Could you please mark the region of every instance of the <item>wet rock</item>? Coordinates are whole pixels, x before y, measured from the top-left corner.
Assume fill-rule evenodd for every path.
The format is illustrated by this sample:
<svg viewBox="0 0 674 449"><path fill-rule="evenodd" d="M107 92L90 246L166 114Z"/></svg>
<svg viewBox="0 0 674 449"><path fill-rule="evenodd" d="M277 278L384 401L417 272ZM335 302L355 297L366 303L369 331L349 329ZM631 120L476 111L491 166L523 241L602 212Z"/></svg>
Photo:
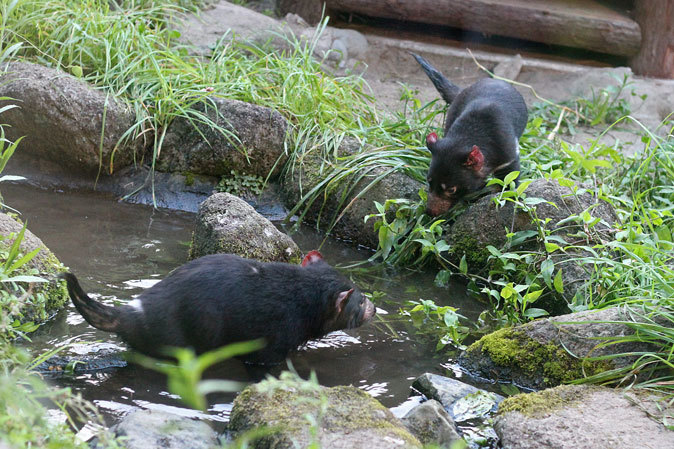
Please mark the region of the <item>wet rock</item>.
<svg viewBox="0 0 674 449"><path fill-rule="evenodd" d="M450 445L461 438L457 431L453 420L438 401L431 399L419 405L411 410L402 418L402 422L415 437L423 444L434 444L444 447L450 447Z"/></svg>
<svg viewBox="0 0 674 449"><path fill-rule="evenodd" d="M70 356L54 356L38 365L34 370L44 375L49 375L72 374L77 375L87 373L107 371L125 367L129 365L119 352L109 354L97 354L80 356L76 357Z"/></svg>
<svg viewBox="0 0 674 449"><path fill-rule="evenodd" d="M668 449L674 447L674 432L663 425L663 416L667 415L671 417L674 411L662 398L645 392L639 393L592 386L561 386L556 388L534 393L514 396L504 401L495 420L495 429L500 438L502 447L510 449L537 449L542 447L559 449L576 448L611 449L628 449L642 447L657 449Z"/></svg>
<svg viewBox="0 0 674 449"><path fill-rule="evenodd" d="M256 212L253 208L240 198L227 193L215 193L200 205L190 252L191 260L208 254L225 253L230 253L257 260L299 263L301 259L301 252L293 240L288 236L280 231L269 221Z"/></svg>
<svg viewBox="0 0 674 449"><path fill-rule="evenodd" d="M260 449L273 447L277 449L307 447L314 442L323 449L375 449L420 448L421 445L389 410L362 390L349 386L343 386L328 388L316 385L306 386L271 385L266 381L247 388L235 400L231 414L230 429L237 434L266 425L274 433L264 436L255 442L253 447Z"/></svg>
<svg viewBox="0 0 674 449"><path fill-rule="evenodd" d="M416 379L413 384L413 388L429 398L439 401L445 409L449 411L453 419L459 421L465 421L469 419L480 418L486 417L490 413L496 410L496 407L503 397L494 393L487 392L465 383L458 380L430 373L425 373ZM470 404L474 411L480 410L479 414L471 413L469 417L466 413L466 404Z"/></svg>
<svg viewBox="0 0 674 449"><path fill-rule="evenodd" d="M110 97L102 90L96 89L85 82L62 71L29 63L12 63L7 68L7 72L0 75L0 97L5 96L13 99L0 102L0 106L15 104L20 106L2 113L2 122L11 125L4 129L9 139L13 140L26 135L19 150L23 153L30 154L33 159L43 159L56 163L65 170L94 175L107 172L112 157L114 170L130 165L133 161L134 151L140 158L142 150L141 141L123 143L113 155L113 151L122 136L135 122L135 114L130 108ZM105 126L105 135L101 146L101 129Z"/></svg>
<svg viewBox="0 0 674 449"><path fill-rule="evenodd" d="M112 429L118 437L124 437L123 444L126 449L214 449L220 447L216 434L206 423L167 413L149 410L134 411L128 415Z"/></svg>
<svg viewBox="0 0 674 449"><path fill-rule="evenodd" d="M284 146L288 124L284 118L277 112L268 108L239 101L214 97L210 97L194 106L195 110L203 113L225 130L225 134L205 124L180 118L175 119L169 127L157 164L157 170L165 172L176 172L212 176L230 175L232 171L242 174L254 175L265 178L271 173L278 174L287 156Z"/></svg>
<svg viewBox="0 0 674 449"><path fill-rule="evenodd" d="M69 298L65 283L53 281L53 277L58 273L65 271L65 267L37 236L36 236L26 228L20 247L20 254L14 261L37 248L41 249L31 261L11 272L9 276L29 275L41 277L52 281L42 283L22 284L30 293L18 305L18 309L10 312L10 319L17 319L22 323L32 322L41 324L68 302ZM4 254L0 259L0 263L5 264L7 252L21 231L23 225L11 216L0 212L0 235L5 237L0 243L0 250ZM24 292L15 292L18 297L24 296Z"/></svg>
<svg viewBox="0 0 674 449"><path fill-rule="evenodd" d="M390 170L382 167L376 167L364 175L352 189L344 182L330 190L326 197L321 193L309 208L302 219L318 224L320 228L327 229L338 217L339 219L330 232L339 237L370 248L377 248L378 236L373 227L373 220L364 223L364 217L377 212L373 201L382 203L391 198L402 198L417 199L419 190L423 188L422 184L401 172L392 170L382 179L357 198L355 197L378 177ZM285 177L283 185L286 205L292 208L305 195L328 176L330 169L323 165L323 161L319 156L311 155L304 158L303 164L298 166ZM339 157L346 157L366 151L356 139L344 139L338 150ZM299 216L304 213L304 208L300 208L297 212Z"/></svg>
<svg viewBox="0 0 674 449"><path fill-rule="evenodd" d="M586 357L598 357L622 353L638 353L655 350L650 345L636 342L616 344L598 347L603 342L611 338L634 334L630 326L615 321L644 320L620 308L611 308L603 310L579 312L536 321L512 328L503 329L487 335L473 344L459 357L459 362L464 369L484 377L502 382L511 382L530 389L539 389L554 386L615 368L621 368L633 363L637 356L613 358L601 361L582 360Z"/></svg>
<svg viewBox="0 0 674 449"><path fill-rule="evenodd" d="M471 204L465 212L459 216L448 232L447 241L451 245L450 256L458 262L465 253L469 269L478 269L488 266L488 258L490 254L486 247L490 245L500 249L507 243L506 230L519 231L536 231L537 225L533 223L529 214L519 210L515 212L511 203L507 203L502 207L497 207L493 201L494 195L488 195ZM590 241L610 237L611 228L617 222L617 216L611 205L595 197L588 191L575 193L568 187L560 185L557 181L536 178L528 187L524 193L529 200L537 198L545 201L534 206L536 215L539 219L548 222L542 225L553 234L563 238L570 244L577 242L586 245L584 238L586 231L582 221L562 221L573 215L580 216L586 209L592 216L602 220L593 229L594 234L587 234ZM557 268L562 268L564 290L563 297L569 300L585 287L594 269L592 263L581 260L585 253L578 250L571 249L565 254L560 251L551 254ZM544 251L544 249L530 242L525 242L515 248ZM566 311L566 304L548 305L548 309L555 313L562 313ZM581 237L575 236L579 232Z"/></svg>

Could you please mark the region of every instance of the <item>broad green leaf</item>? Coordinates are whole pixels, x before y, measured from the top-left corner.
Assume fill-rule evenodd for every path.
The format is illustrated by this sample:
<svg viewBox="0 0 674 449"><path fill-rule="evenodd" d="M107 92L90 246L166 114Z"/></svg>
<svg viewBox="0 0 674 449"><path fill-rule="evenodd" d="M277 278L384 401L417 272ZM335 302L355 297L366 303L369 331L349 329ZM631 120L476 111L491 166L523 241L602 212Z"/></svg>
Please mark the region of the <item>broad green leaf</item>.
<svg viewBox="0 0 674 449"><path fill-rule="evenodd" d="M555 290L559 293L563 293L562 269L559 269L554 279L554 286Z"/></svg>

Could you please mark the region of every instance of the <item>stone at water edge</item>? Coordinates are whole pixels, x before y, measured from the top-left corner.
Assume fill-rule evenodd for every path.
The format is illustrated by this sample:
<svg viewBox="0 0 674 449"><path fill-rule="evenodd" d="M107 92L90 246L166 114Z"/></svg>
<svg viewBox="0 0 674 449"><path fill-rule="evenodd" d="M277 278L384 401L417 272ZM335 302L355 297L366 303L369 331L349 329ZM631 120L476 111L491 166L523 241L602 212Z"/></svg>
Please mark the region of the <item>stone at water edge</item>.
<svg viewBox="0 0 674 449"><path fill-rule="evenodd" d="M221 98L214 95L194 105L195 110L206 115L219 126L226 130L225 134L202 123L191 122L181 117L175 119L169 127L162 148L161 154L157 161L157 170L165 172L185 172L198 175L217 176L230 176L232 171L245 175L253 175L265 179L272 172L271 180L279 174L287 157L285 146L286 133L288 124L281 114L269 108L239 101Z"/></svg>
<svg viewBox="0 0 674 449"><path fill-rule="evenodd" d="M116 436L124 438L123 444L126 449L213 449L222 447L218 440L215 432L204 422L168 413L149 410L141 410L130 413L112 428Z"/></svg>
<svg viewBox="0 0 674 449"><path fill-rule="evenodd" d="M645 391L615 389L591 386L561 386L539 392L514 396L503 401L495 421L495 429L500 439L502 447L509 449L537 449L541 448L570 449L584 448L601 449L631 449L635 448L670 449L674 447L674 431L666 429L663 423L663 414L668 416L667 423L674 419L674 409L662 398Z"/></svg>
<svg viewBox="0 0 674 449"><path fill-rule="evenodd" d="M112 157L115 171L133 163L134 155L141 159L144 148L142 140L126 142L113 152L121 137L135 123L135 114L132 109L85 82L60 70L23 62L8 64L6 73L0 73L0 97L9 97L13 99L0 102L0 106L15 104L19 107L4 112L0 118L0 123L7 124L5 130L8 139L15 140L22 136L26 136L20 144L20 148L13 157L30 158L34 164L39 160L45 160L73 174L91 176L93 181L97 173L106 174ZM101 146L101 132L105 128L104 138Z"/></svg>
<svg viewBox="0 0 674 449"><path fill-rule="evenodd" d="M442 404L444 408L451 412L457 403L468 396L482 392L487 393L486 391L465 383L458 380L430 373L425 373L413 381L413 388L421 393L425 396L436 400ZM493 404L494 408L504 398L494 393L488 393L493 395Z"/></svg>
<svg viewBox="0 0 674 449"><path fill-rule="evenodd" d="M442 405L438 401L431 399L415 407L411 410L402 418L402 422L419 441L423 444L435 444L445 447L450 447L454 442L462 439L456 430L454 422Z"/></svg>
<svg viewBox="0 0 674 449"><path fill-rule="evenodd" d="M190 250L190 259L194 259L208 254L229 253L265 262L277 262L300 263L302 255L300 249L290 237L280 231L268 220L259 214L243 200L233 195L226 193L217 193L212 195L200 205Z"/></svg>
<svg viewBox="0 0 674 449"><path fill-rule="evenodd" d="M579 312L551 318L541 319L512 328L505 328L487 335L471 345L459 358L459 364L467 371L478 374L483 377L504 382L511 382L527 388L538 389L554 386L612 369L627 366L635 360L637 356L616 358L602 361L584 361L582 357L598 357L611 354L648 352L654 350L649 344L637 342L614 344L598 348L596 346L610 338L634 334L634 330L628 326L614 321L629 321L634 316L617 307L594 311Z"/></svg>
<svg viewBox="0 0 674 449"><path fill-rule="evenodd" d="M280 385L275 386L267 381L246 388L236 399L231 413L230 430L237 434L263 426L273 429L270 434L254 442L253 447L257 448L294 449L298 447L306 447L314 441L323 449L373 449L422 448L420 443L387 408L362 390L350 386L328 387L312 386L311 387ZM313 430L307 415L312 416L319 428Z"/></svg>
<svg viewBox="0 0 674 449"><path fill-rule="evenodd" d="M29 322L42 323L59 310L70 300L65 283L52 281L45 283L33 283L32 288L32 293L30 301L23 301L20 310L21 316L14 317L22 323ZM43 242L27 228L19 249L23 256L37 248L42 248L33 259L24 266L17 269L11 276L26 274L28 269L37 269L38 276L48 278L66 270L62 264L52 252L45 246ZM23 224L5 213L0 213L0 235L5 237L14 236L0 241L0 246L4 251L8 251L15 239L20 234ZM0 263L6 262L0 259Z"/></svg>

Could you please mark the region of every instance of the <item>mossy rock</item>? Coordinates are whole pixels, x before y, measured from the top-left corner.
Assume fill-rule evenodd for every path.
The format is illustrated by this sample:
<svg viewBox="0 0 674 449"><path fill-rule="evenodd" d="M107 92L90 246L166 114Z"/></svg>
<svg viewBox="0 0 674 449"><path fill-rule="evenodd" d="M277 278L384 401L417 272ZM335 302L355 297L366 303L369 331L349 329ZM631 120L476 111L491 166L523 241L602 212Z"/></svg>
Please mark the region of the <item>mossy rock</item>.
<svg viewBox="0 0 674 449"><path fill-rule="evenodd" d="M230 423L230 430L238 434L254 429L266 428L264 436L256 440L253 447L282 449L308 446L316 441L322 449L375 449L420 448L421 444L387 408L362 390L351 386L327 387L279 384L271 385L265 381L245 389L234 402Z"/></svg>
<svg viewBox="0 0 674 449"><path fill-rule="evenodd" d="M655 350L648 343L632 342L599 346L602 342L632 334L634 330L623 322L633 319L633 315L625 313L621 308L609 308L604 310L579 312L536 321L512 328L503 329L487 335L471 345L459 360L464 368L481 376L515 383L526 388L539 389L554 386L597 374L611 369L624 367L634 362L636 356L624 356L601 360L595 358L628 353L636 354Z"/></svg>
<svg viewBox="0 0 674 449"><path fill-rule="evenodd" d="M231 194L222 192L213 194L200 205L189 255L190 260L210 254L228 253L265 262L283 262L296 264L300 262L302 254L299 248L291 238L277 229L271 222L256 212L254 208L241 199Z"/></svg>
<svg viewBox="0 0 674 449"><path fill-rule="evenodd" d="M8 276L31 275L50 279L50 282L40 283L33 283L30 289L31 293L25 299L9 310L3 310L2 316L8 312L6 325L18 319L19 323L42 323L66 304L69 298L65 283L51 280L56 274L65 271L65 267L48 248L44 245L42 241L27 229L20 245L20 255L15 260L37 248L41 249L32 260L18 268ZM0 263L5 264L9 251L14 241L21 231L23 224L5 213L0 213L0 234L3 238L0 242ZM0 326L0 332L4 333L8 330ZM16 292L15 296L21 296L23 292ZM4 295L7 290L2 290ZM25 289L25 284L21 283Z"/></svg>
<svg viewBox="0 0 674 449"><path fill-rule="evenodd" d="M639 447L660 448L664 449L674 447L674 432L666 427L672 409L666 396L644 390L632 389L628 390L584 385L564 385L538 392L517 395L503 401L494 422L494 429L499 437L501 446L513 449L534 449L545 447L564 449L586 448L607 449L629 449Z"/></svg>

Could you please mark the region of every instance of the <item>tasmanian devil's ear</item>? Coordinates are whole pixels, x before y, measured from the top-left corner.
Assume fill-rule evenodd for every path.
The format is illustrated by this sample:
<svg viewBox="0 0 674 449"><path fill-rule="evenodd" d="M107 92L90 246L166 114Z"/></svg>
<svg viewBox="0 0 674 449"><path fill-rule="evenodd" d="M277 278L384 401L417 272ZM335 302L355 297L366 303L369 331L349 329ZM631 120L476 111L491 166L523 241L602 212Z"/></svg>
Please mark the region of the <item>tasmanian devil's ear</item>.
<svg viewBox="0 0 674 449"><path fill-rule="evenodd" d="M435 145L438 139L437 133L433 132L426 137L426 143L429 150L432 154L434 153Z"/></svg>
<svg viewBox="0 0 674 449"><path fill-rule="evenodd" d="M351 289L347 291L343 291L338 294L337 297L335 305L336 312L337 314L341 313L344 307L347 303L349 298L354 291L353 287L352 289Z"/></svg>
<svg viewBox="0 0 674 449"><path fill-rule="evenodd" d="M469 154L465 163L466 166L472 168L475 172L479 171L483 168L484 162L484 155L480 149L477 145L473 145L473 146Z"/></svg>
<svg viewBox="0 0 674 449"><path fill-rule="evenodd" d="M317 262L321 260L323 260L323 258L320 252L316 250L313 250L306 254L301 264L303 267Z"/></svg>

